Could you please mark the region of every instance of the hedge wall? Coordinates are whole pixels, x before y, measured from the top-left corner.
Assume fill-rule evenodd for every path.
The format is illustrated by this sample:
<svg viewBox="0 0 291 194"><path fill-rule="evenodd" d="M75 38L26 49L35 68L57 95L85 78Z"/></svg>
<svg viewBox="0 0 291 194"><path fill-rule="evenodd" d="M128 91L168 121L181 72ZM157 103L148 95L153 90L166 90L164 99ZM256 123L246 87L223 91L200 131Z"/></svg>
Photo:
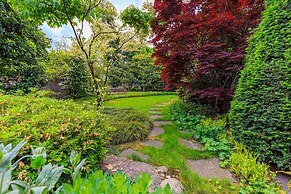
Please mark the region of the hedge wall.
<svg viewBox="0 0 291 194"><path fill-rule="evenodd" d="M291 169L291 24L290 20L291 16L291 4L290 0L266 0L266 9L263 14L263 19L259 26L254 32L253 36L249 40L249 47L247 50L245 69L242 70L240 79L230 111L230 123L234 138L247 146L250 150L259 155L259 158L263 161L275 164L282 169Z"/></svg>

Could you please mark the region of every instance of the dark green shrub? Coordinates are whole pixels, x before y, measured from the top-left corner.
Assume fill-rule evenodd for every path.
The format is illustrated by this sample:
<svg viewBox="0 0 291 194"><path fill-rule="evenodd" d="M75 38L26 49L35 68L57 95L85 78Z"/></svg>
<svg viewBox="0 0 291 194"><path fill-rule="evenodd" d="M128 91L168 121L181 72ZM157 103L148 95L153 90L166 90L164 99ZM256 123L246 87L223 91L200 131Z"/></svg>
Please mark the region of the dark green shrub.
<svg viewBox="0 0 291 194"><path fill-rule="evenodd" d="M137 111L133 109L119 109L107 107L102 110L102 114L107 114L108 116L108 122L110 122L112 126L116 129L115 131L111 133L111 139L110 143L116 145L124 143L132 142L145 139L148 135L152 127L152 123L148 117L142 113Z"/></svg>
<svg viewBox="0 0 291 194"><path fill-rule="evenodd" d="M24 154L29 150L29 145L46 147L49 156L48 161L59 162L66 167L69 162L69 155L72 149L82 153L82 157L87 159L86 168L92 170L98 170L98 163L102 161L106 151L105 146L109 140L108 138L111 130L111 128L105 119L104 115L90 109L88 109L69 100L65 101L46 98L36 98L31 95L23 97L17 96L0 96L0 142L8 143L11 142L19 141L25 137L28 141L28 145L25 147Z"/></svg>
<svg viewBox="0 0 291 194"><path fill-rule="evenodd" d="M64 89L66 90L67 96L67 97L75 99L78 98L83 98L89 96L92 91L92 85L90 79L90 75L82 59L75 58L71 58L69 66L70 66L70 68L68 74L66 75L66 79L64 83Z"/></svg>
<svg viewBox="0 0 291 194"><path fill-rule="evenodd" d="M290 121L291 109L291 30L290 20L291 18L291 4L289 0L279 0L281 1L266 0L267 6L263 14L263 20L252 36L249 40L249 47L247 51L245 69L241 71L241 75L234 99L231 106L230 117L230 123L233 135L235 139L247 146L248 149L254 153L259 155L259 160L275 164L282 169L291 169L291 123Z"/></svg>

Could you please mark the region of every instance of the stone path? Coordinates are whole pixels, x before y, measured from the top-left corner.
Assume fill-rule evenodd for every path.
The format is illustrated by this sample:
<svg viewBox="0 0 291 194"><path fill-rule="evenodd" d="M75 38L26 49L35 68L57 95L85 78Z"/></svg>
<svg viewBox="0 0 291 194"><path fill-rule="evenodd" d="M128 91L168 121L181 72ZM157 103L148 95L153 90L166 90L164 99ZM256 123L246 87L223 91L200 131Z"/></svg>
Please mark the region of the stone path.
<svg viewBox="0 0 291 194"><path fill-rule="evenodd" d="M106 159L102 162L101 169L105 171L107 170L110 174L113 174L120 170L122 171L130 177L133 178L145 172L151 175L151 178L155 179L155 180L150 189L152 191L165 180L166 172L163 172L159 167L155 167L151 165L147 164L143 162L139 162L131 160L129 160L123 157L119 157L112 155L107 155Z"/></svg>
<svg viewBox="0 0 291 194"><path fill-rule="evenodd" d="M161 115L154 115L149 117L151 118L149 119L156 119L163 118L163 116Z"/></svg>
<svg viewBox="0 0 291 194"><path fill-rule="evenodd" d="M146 146L150 146L158 148L161 148L163 145L163 143L159 141L153 140L147 140L142 142L141 141L141 145Z"/></svg>
<svg viewBox="0 0 291 194"><path fill-rule="evenodd" d="M157 186L160 185L163 187L168 183L176 194L183 192L183 186L178 179L180 178L180 171L175 172L171 172L165 167L157 167L141 162L135 161L125 158L135 155L145 161L150 159L150 157L139 152L133 149L128 149L121 152L120 156L108 155L103 162L101 166L102 171L108 170L108 172L112 174L120 170L121 170L130 177L134 177L144 172L150 174L153 179L155 179L149 191L154 191ZM198 175L207 178L228 179L232 181L232 182L236 182L231 173L227 170L223 169L219 167L219 159L215 158L205 160L188 160L187 164L190 170L198 173ZM150 118L154 120L153 124L154 126L152 130L149 135L148 139L139 143L143 146L151 146L155 147L159 149L163 147L163 142L155 140L155 137L164 133L163 125L170 125L173 123L170 121L157 121L154 119L159 119L163 118L161 111L164 106L169 105L165 103L158 105L153 105L149 112L152 116ZM179 139L179 143L189 148L199 150L203 150L205 146L195 141L191 140Z"/></svg>
<svg viewBox="0 0 291 194"><path fill-rule="evenodd" d="M207 178L226 179L227 179L233 182L237 182L237 181L228 170L224 169L223 169L219 166L220 160L217 158L211 158L213 159L201 160L188 160L187 163L188 166L191 171L197 172L199 176Z"/></svg>
<svg viewBox="0 0 291 194"><path fill-rule="evenodd" d="M179 139L180 144L181 144L189 148L199 150L203 150L204 148L204 146L200 143L193 140L193 141L183 139Z"/></svg>
<svg viewBox="0 0 291 194"><path fill-rule="evenodd" d="M150 157L137 151L133 149L128 149L121 152L119 156L107 155L101 166L101 170L107 171L112 174L120 170L121 170L130 177L134 177L144 172L150 174L154 181L149 191L154 191L157 186L160 185L164 187L168 182L171 187L177 194L183 192L183 186L177 178L179 178L179 172L171 172L165 167L157 167L147 164L143 162L134 161L126 158L135 155L145 161L150 159ZM173 123L170 121L153 121L154 126L152 130L149 135L148 139L139 143L143 146L151 146L155 147L159 149L163 146L163 142L154 140L155 137L164 133L164 129L163 129L162 125L169 125ZM166 104L159 105L155 105L150 109L149 113L153 115L149 117L154 120L163 118L162 111L163 106L166 106Z"/></svg>
<svg viewBox="0 0 291 194"><path fill-rule="evenodd" d="M150 139L154 138L156 136L160 135L164 133L164 129L160 127L154 127L150 133L149 136Z"/></svg>
<svg viewBox="0 0 291 194"><path fill-rule="evenodd" d="M172 121L153 121L153 125L159 127L162 125L171 125L172 123Z"/></svg>
<svg viewBox="0 0 291 194"><path fill-rule="evenodd" d="M135 155L137 156L143 160L149 160L150 158L150 157L135 150L131 149L125 149L127 150L123 150L120 154L120 156L127 158L128 157L132 157L130 156Z"/></svg>

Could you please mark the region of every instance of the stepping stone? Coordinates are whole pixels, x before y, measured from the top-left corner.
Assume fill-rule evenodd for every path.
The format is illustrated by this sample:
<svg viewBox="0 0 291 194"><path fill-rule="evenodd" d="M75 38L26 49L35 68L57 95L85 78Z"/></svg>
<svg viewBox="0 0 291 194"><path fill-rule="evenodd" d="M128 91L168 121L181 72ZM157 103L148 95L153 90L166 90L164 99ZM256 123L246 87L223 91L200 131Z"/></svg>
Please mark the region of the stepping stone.
<svg viewBox="0 0 291 194"><path fill-rule="evenodd" d="M189 148L197 150L201 150L204 149L204 146L200 143L193 140L194 141L182 139L179 139L180 144L181 144Z"/></svg>
<svg viewBox="0 0 291 194"><path fill-rule="evenodd" d="M191 171L197 172L199 176L207 178L226 179L227 179L233 182L237 182L237 181L228 170L221 168L219 165L220 162L218 158L211 158L213 159L201 160L188 160L187 163L188 166Z"/></svg>
<svg viewBox="0 0 291 194"><path fill-rule="evenodd" d="M164 180L161 184L160 186L163 188L165 188L168 183L171 188L174 194L179 194L183 192L184 188L180 181L174 178L171 178Z"/></svg>
<svg viewBox="0 0 291 194"><path fill-rule="evenodd" d="M158 111L149 111L150 114L158 115L162 115L162 113Z"/></svg>
<svg viewBox="0 0 291 194"><path fill-rule="evenodd" d="M137 176L145 172L151 175L151 178L155 180L154 181L149 190L149 191L153 191L157 188L156 187L160 185L165 178L165 176L163 172L159 171L159 167L157 167L141 162L130 160L127 159L123 157L119 157L112 155L107 155L105 159L101 165L100 166L101 170L106 171L108 171L109 174L113 174L119 171L120 170L132 179Z"/></svg>
<svg viewBox="0 0 291 194"><path fill-rule="evenodd" d="M163 104L154 104L156 105L152 105L152 107L162 107L160 108L167 106Z"/></svg>
<svg viewBox="0 0 291 194"><path fill-rule="evenodd" d="M149 136L152 137L160 135L164 133L164 129L163 128L155 127L154 127L150 133Z"/></svg>
<svg viewBox="0 0 291 194"><path fill-rule="evenodd" d="M153 115L149 117L151 118L149 119L154 119L163 118L163 116L161 115Z"/></svg>
<svg viewBox="0 0 291 194"><path fill-rule="evenodd" d="M282 189L287 191L287 194L291 194L291 190L289 190L288 185L288 184L291 180L291 175L289 175L282 173L278 172L277 174L276 172L276 181L277 181L282 184Z"/></svg>
<svg viewBox="0 0 291 194"><path fill-rule="evenodd" d="M172 121L153 121L153 125L156 126L167 125L171 125L172 123Z"/></svg>
<svg viewBox="0 0 291 194"><path fill-rule="evenodd" d="M156 147L157 148L161 148L163 145L163 143L159 141L153 140L148 140L140 143L142 144L140 145L149 146Z"/></svg>
<svg viewBox="0 0 291 194"><path fill-rule="evenodd" d="M152 108L148 111L152 111L161 112L162 110L163 109Z"/></svg>
<svg viewBox="0 0 291 194"><path fill-rule="evenodd" d="M123 150L120 154L120 156L125 157L129 157L133 155L135 155L142 159L142 160L146 160L150 159L150 157L135 150L131 149L125 149L127 150Z"/></svg>

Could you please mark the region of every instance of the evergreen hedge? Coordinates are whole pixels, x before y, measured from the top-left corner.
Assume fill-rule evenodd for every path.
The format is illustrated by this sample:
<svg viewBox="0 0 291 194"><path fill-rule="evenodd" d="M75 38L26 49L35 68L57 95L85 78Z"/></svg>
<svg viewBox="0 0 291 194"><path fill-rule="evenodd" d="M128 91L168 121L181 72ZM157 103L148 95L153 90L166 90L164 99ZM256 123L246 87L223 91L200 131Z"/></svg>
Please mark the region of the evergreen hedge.
<svg viewBox="0 0 291 194"><path fill-rule="evenodd" d="M250 150L259 155L260 160L275 164L282 169L291 169L291 21L291 2L288 0L266 0L266 9L263 14L263 19L259 26L254 32L253 36L249 40L249 47L247 50L245 69L242 70L240 79L230 111L230 124L234 138L247 146Z"/></svg>

